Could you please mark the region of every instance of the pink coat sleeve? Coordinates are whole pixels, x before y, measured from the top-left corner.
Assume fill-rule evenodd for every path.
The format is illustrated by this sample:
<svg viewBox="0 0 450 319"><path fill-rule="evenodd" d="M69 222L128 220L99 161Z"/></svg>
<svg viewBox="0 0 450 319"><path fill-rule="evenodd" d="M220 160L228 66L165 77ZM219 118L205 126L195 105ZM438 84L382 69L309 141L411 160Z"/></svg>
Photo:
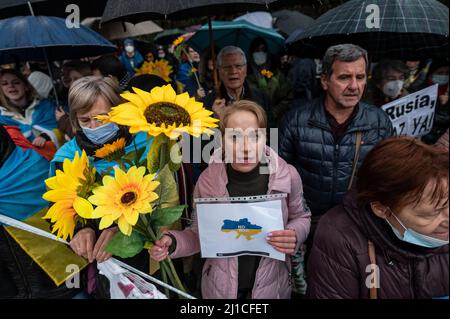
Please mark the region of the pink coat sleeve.
<svg viewBox="0 0 450 319"><path fill-rule="evenodd" d="M306 240L310 230L311 218L311 214L309 209L305 201L303 194L303 189L302 182L300 176L297 171L293 166L289 165L290 172L291 178L291 192L288 198L288 220L287 224L286 229L291 229L295 231L297 236L297 243L296 252L302 243Z"/></svg>

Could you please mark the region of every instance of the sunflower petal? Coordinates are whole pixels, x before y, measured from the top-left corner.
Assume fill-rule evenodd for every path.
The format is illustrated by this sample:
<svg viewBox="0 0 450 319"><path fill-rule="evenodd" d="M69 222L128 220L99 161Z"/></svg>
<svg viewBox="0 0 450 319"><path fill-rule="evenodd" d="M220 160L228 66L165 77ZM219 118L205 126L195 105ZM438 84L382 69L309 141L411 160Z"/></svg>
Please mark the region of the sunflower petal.
<svg viewBox="0 0 450 319"><path fill-rule="evenodd" d="M83 218L88 219L92 218L92 214L94 210L92 205L89 201L85 199L80 197L76 197L73 203L73 206L78 215Z"/></svg>
<svg viewBox="0 0 450 319"><path fill-rule="evenodd" d="M129 236L131 235L132 229L131 225L127 223L127 222L124 216L122 216L119 218L118 225L120 230L124 235Z"/></svg>

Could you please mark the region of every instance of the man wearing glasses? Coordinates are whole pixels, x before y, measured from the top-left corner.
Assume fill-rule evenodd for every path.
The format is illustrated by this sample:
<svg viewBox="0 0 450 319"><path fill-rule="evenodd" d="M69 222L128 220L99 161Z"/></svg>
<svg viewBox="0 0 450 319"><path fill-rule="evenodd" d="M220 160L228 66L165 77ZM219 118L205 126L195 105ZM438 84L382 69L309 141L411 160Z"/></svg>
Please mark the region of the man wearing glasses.
<svg viewBox="0 0 450 319"><path fill-rule="evenodd" d="M218 119L223 109L234 102L244 99L254 101L264 108L267 114L269 127L275 127L271 107L271 102L267 96L259 90L250 87L246 81L247 73L247 61L246 56L241 48L233 46L227 46L220 51L217 57L217 65L221 82L220 92L220 96L217 96L216 92L212 91L205 97L204 102L205 107L215 112Z"/></svg>

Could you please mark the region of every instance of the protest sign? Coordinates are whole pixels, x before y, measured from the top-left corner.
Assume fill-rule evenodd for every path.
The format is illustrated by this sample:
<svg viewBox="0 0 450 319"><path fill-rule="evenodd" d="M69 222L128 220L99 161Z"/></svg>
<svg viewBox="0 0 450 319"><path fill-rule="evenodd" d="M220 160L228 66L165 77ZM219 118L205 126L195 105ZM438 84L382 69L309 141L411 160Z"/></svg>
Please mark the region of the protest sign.
<svg viewBox="0 0 450 319"><path fill-rule="evenodd" d="M385 105L382 108L390 118L392 122L396 136L406 135L416 137L420 137L428 134L431 130L434 122L434 118L437 99L438 85L434 85L408 95Z"/></svg>
<svg viewBox="0 0 450 319"><path fill-rule="evenodd" d="M207 203L197 204L197 212L202 258L212 258L229 257L243 255L257 255L285 261L285 255L275 250L271 245L267 243L266 237L272 231L284 229L281 205L281 200L266 201L243 203Z"/></svg>

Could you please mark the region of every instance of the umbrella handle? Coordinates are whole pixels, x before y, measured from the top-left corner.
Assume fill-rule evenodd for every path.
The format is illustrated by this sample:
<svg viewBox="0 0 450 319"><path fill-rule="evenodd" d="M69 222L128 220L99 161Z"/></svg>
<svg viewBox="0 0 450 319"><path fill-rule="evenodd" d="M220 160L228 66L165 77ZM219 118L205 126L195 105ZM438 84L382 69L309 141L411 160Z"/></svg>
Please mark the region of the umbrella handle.
<svg viewBox="0 0 450 319"><path fill-rule="evenodd" d="M209 39L211 51L211 56L213 64L213 69L214 89L216 97L216 98L220 99L221 98L220 85L217 73L216 55L215 50L213 37L212 22L211 17L208 17L209 35Z"/></svg>
<svg viewBox="0 0 450 319"><path fill-rule="evenodd" d="M53 90L53 91L55 95L55 101L58 108L60 106L59 102L58 95L54 81L54 78L50 63L48 58L47 53L45 48L43 48L43 51L49 73L49 75L51 79Z"/></svg>
<svg viewBox="0 0 450 319"><path fill-rule="evenodd" d="M50 78L51 76L53 90L55 95L55 98L57 106L58 107L60 106L57 91L54 82L53 72L52 72L51 68L45 48L43 48L43 51L45 59L47 64L47 69L48 67ZM30 1L27 1L28 6L31 14L33 16L35 16L34 11L32 5Z"/></svg>

